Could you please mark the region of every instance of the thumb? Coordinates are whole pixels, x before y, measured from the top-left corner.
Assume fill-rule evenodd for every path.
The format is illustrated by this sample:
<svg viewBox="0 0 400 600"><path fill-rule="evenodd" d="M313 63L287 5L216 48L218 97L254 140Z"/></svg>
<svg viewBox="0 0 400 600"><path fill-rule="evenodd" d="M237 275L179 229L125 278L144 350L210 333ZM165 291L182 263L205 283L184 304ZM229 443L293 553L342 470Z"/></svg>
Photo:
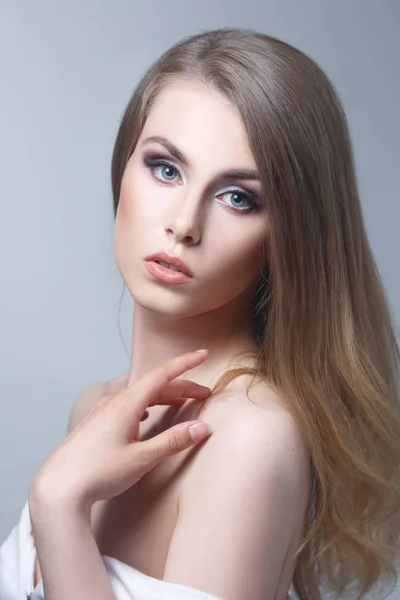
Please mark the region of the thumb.
<svg viewBox="0 0 400 600"><path fill-rule="evenodd" d="M155 466L162 460L168 457L176 454L194 445L208 436L211 432L209 426L200 421L192 421L178 424L147 440L139 442L141 459L141 462L145 462L149 470Z"/></svg>

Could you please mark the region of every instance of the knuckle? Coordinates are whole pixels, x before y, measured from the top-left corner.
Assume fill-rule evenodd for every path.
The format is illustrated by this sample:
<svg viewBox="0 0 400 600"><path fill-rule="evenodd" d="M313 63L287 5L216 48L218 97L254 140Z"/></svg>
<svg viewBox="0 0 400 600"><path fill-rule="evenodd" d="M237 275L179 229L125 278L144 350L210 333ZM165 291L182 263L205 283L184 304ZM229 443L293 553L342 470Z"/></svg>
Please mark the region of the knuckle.
<svg viewBox="0 0 400 600"><path fill-rule="evenodd" d="M171 431L169 434L169 444L172 455L173 454L179 453L182 449L183 450L185 446L184 442L180 436L175 431Z"/></svg>

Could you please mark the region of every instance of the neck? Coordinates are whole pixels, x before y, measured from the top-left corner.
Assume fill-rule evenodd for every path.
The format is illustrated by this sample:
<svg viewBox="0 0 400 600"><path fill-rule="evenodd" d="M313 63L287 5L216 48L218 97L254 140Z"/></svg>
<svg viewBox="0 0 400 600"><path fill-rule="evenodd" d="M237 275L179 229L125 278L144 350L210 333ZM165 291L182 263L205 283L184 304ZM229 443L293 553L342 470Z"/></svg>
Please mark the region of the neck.
<svg viewBox="0 0 400 600"><path fill-rule="evenodd" d="M181 354L206 347L209 351L207 360L190 371L190 375L183 374L181 378L188 378L203 385L212 386L231 360L239 364L239 354L243 352L256 352L257 346L252 326L248 319L249 311L243 307L243 300L239 298L232 302L212 311L194 316L179 318L150 310L136 303L134 309L132 350L129 382L135 381L156 365Z"/></svg>

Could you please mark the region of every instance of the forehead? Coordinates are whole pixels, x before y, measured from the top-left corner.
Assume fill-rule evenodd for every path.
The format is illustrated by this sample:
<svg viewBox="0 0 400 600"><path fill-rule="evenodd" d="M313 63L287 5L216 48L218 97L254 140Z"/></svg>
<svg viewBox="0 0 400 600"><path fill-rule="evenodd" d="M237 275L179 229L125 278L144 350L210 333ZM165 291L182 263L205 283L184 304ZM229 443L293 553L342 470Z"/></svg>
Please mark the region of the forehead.
<svg viewBox="0 0 400 600"><path fill-rule="evenodd" d="M182 81L172 83L165 87L158 96L152 108L141 133L139 141L151 135L158 135L166 137L186 155L192 164L208 160L219 168L230 167L255 168L255 161L251 151L246 131L240 114L236 106L216 91L197 81Z"/></svg>

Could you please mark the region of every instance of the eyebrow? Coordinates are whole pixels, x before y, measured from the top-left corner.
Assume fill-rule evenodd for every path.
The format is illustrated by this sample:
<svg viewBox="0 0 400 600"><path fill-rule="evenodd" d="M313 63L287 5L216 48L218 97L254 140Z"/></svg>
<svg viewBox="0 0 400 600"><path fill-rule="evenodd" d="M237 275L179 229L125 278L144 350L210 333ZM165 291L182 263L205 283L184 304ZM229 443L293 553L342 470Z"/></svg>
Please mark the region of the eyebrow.
<svg viewBox="0 0 400 600"><path fill-rule="evenodd" d="M189 162L183 153L166 138L162 136L151 136L142 141L142 147L146 144L154 142L160 144L166 148L168 152L184 165L188 168L190 166ZM254 180L259 180L259 176L257 170L249 169L237 169L233 170L229 170L222 173L223 176L237 179Z"/></svg>

